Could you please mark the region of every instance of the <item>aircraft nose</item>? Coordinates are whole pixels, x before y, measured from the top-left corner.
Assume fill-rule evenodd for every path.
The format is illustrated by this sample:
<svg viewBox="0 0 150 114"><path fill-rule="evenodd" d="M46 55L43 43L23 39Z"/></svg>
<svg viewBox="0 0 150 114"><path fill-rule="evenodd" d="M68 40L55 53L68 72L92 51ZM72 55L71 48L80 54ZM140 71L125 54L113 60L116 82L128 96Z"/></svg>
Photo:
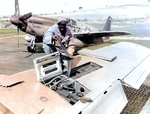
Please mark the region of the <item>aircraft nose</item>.
<svg viewBox="0 0 150 114"><path fill-rule="evenodd" d="M20 21L19 22L19 17L13 16L15 17L11 17L10 20L10 22L15 25L18 25Z"/></svg>

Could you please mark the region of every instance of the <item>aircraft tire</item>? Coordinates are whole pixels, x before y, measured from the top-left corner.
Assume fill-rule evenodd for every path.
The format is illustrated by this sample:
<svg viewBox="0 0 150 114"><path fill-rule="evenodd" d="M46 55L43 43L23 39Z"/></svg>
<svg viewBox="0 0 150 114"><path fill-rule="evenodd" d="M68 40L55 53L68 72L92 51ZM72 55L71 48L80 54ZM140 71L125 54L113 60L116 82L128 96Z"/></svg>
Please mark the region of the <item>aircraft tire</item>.
<svg viewBox="0 0 150 114"><path fill-rule="evenodd" d="M27 48L28 52L35 53L36 49L36 44L33 49L29 46L27 46Z"/></svg>

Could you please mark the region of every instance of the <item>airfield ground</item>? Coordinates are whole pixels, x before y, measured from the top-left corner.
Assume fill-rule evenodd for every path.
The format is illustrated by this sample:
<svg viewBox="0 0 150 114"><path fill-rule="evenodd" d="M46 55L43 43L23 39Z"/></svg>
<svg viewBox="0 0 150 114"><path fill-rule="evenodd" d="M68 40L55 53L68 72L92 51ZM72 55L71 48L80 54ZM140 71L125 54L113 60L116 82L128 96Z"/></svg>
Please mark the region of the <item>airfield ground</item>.
<svg viewBox="0 0 150 114"><path fill-rule="evenodd" d="M18 39L18 36L10 37L0 38L0 74L12 75L13 74L34 68L33 61L33 59L41 56L45 55L42 49L42 44L37 44L37 48L36 46L37 52L35 53L29 53L27 50L27 44L24 39L24 35L20 35ZM136 90L132 88L125 86L123 86L125 92L128 100L129 101L127 105L121 113L122 114L139 114L141 110L143 111L140 113L143 114L147 114L150 112L146 109L148 108L143 108L147 110L143 110L142 109L144 105L148 101L149 104L148 105L150 104L148 98L149 100L150 92L150 76L149 76L139 90ZM89 47L89 48L94 49L103 47L109 45L119 42L124 41L137 43L145 46L149 48L150 48L150 40L138 39L133 39L129 38L131 39L113 39L112 41L94 46ZM18 42L19 40L19 44L18 46ZM148 113L145 113L146 112Z"/></svg>

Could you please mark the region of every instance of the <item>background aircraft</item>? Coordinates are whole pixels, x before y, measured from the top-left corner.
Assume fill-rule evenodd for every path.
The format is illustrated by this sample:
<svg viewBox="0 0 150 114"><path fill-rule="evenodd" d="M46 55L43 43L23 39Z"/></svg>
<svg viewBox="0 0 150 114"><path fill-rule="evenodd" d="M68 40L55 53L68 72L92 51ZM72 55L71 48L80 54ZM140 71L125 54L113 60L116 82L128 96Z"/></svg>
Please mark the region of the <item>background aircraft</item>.
<svg viewBox="0 0 150 114"><path fill-rule="evenodd" d="M49 28L51 26L55 24L61 20L66 20L69 18L63 17L55 17L51 18L49 17L45 17L33 16L32 13L29 13L24 15L20 15L19 5L18 0L15 0L15 15L10 18L10 22L16 26L19 34L19 29L22 31L34 36L35 37L25 37L26 41L30 42L27 49L28 49L29 52L35 52L36 48L35 47L35 42L42 42L42 39L44 35ZM130 33L122 31L110 31L111 29L111 22L112 18L109 16L101 32L99 29L98 29L85 24L80 22L78 22L72 19L68 19L70 20L68 24L67 25L71 30L74 36L75 40L74 39L76 47L82 48L83 47L103 41L102 38L107 38L107 39L111 36L126 35L130 35ZM5 26L6 27L7 27L11 25L10 23Z"/></svg>

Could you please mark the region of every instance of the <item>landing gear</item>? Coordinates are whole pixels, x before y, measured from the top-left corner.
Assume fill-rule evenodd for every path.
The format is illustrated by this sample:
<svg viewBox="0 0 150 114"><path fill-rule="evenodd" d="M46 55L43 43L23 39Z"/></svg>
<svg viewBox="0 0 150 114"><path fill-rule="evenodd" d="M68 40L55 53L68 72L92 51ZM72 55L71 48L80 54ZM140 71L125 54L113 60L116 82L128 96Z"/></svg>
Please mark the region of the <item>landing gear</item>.
<svg viewBox="0 0 150 114"><path fill-rule="evenodd" d="M30 43L28 44L27 48L28 52L35 53L36 49L35 38L37 37L33 36L35 37L32 37L32 39Z"/></svg>
<svg viewBox="0 0 150 114"><path fill-rule="evenodd" d="M27 48L28 52L35 53L36 49L36 45L34 45L34 47L27 46Z"/></svg>

